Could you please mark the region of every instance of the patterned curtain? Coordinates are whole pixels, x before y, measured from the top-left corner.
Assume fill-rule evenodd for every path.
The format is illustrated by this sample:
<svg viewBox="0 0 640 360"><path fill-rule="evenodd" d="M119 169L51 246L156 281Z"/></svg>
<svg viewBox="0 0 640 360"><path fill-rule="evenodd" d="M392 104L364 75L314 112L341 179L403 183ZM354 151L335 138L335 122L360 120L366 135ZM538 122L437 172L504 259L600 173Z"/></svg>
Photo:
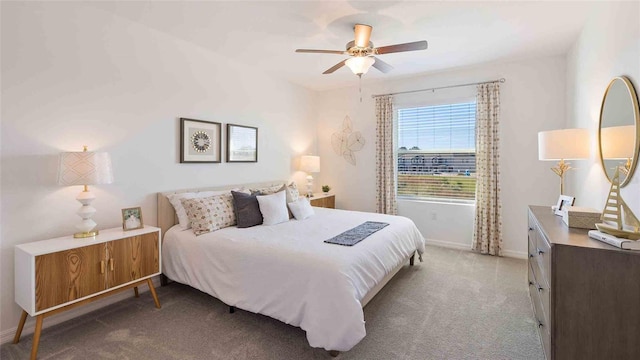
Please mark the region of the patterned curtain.
<svg viewBox="0 0 640 360"><path fill-rule="evenodd" d="M375 99L377 125L376 126L376 210L379 213L396 215L397 211L395 180L394 145L393 108L391 96L380 96Z"/></svg>
<svg viewBox="0 0 640 360"><path fill-rule="evenodd" d="M486 254L502 256L502 226L500 192L499 143L500 92L498 82L478 85L477 90L476 139L476 168L477 174L475 219L472 249L481 253Z"/></svg>

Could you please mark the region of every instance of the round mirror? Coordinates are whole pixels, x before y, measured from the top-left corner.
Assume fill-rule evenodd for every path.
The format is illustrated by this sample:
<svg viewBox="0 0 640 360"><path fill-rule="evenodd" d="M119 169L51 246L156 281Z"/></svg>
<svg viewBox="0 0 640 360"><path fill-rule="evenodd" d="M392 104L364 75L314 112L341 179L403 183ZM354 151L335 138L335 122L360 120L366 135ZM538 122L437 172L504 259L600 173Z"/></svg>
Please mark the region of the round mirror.
<svg viewBox="0 0 640 360"><path fill-rule="evenodd" d="M602 103L600 114L598 139L601 164L608 179L612 182L617 169L620 187L625 186L630 180L636 168L639 144L640 119L637 96L632 84L626 77L616 77L610 83L606 90Z"/></svg>

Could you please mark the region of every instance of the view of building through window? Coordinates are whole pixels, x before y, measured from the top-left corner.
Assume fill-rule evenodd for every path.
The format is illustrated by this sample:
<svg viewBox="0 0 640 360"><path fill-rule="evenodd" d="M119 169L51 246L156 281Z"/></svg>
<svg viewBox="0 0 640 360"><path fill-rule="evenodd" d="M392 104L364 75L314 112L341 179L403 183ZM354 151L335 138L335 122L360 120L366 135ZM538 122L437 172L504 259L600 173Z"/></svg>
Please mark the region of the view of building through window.
<svg viewBox="0 0 640 360"><path fill-rule="evenodd" d="M475 144L475 124L476 102L471 102L420 107L397 109L398 126L397 185L398 197L405 198L463 200L474 200L476 183Z"/></svg>

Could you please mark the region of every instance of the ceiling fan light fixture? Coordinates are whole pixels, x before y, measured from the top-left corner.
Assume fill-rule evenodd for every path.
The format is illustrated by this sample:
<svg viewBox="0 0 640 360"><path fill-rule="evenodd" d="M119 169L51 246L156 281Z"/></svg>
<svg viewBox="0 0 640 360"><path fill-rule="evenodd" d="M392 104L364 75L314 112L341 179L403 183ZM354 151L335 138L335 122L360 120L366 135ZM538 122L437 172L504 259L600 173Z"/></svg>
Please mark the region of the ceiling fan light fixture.
<svg viewBox="0 0 640 360"><path fill-rule="evenodd" d="M349 67L354 74L359 75L366 74L375 61L374 57L367 56L365 57L353 57L347 60L346 60L345 64Z"/></svg>

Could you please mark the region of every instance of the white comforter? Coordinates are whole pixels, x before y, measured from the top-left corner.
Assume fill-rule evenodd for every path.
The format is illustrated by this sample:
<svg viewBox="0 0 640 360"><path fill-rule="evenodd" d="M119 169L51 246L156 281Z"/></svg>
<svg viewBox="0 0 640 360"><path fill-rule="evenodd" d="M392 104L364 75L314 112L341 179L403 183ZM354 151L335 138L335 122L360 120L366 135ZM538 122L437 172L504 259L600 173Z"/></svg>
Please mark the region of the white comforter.
<svg viewBox="0 0 640 360"><path fill-rule="evenodd" d="M347 352L366 335L363 310L360 302L367 293L414 251L424 253L424 239L412 221L404 217L320 208L314 208L315 215L302 221L292 220L282 224L241 229L230 227L196 237L190 230L182 231L175 226L165 234L163 245L163 273L171 279L194 287L219 299L228 305L269 316L305 330L310 346ZM324 243L323 241L366 221L381 221L391 224L351 247Z"/></svg>

